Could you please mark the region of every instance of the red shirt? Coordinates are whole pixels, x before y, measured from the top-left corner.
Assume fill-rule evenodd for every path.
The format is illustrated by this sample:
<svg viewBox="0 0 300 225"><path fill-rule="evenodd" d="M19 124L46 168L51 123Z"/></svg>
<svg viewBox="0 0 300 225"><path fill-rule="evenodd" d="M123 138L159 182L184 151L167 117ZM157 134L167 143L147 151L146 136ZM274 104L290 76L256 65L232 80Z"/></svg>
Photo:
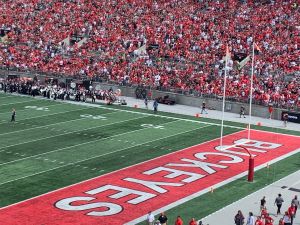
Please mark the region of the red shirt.
<svg viewBox="0 0 300 225"><path fill-rule="evenodd" d="M189 223L189 225L197 225L197 222L195 220L191 220Z"/></svg>
<svg viewBox="0 0 300 225"><path fill-rule="evenodd" d="M255 225L264 225L262 221L263 220L258 219L260 220L256 220Z"/></svg>
<svg viewBox="0 0 300 225"><path fill-rule="evenodd" d="M290 216L293 216L295 213L295 207L294 206L290 206L288 209L288 212Z"/></svg>
<svg viewBox="0 0 300 225"><path fill-rule="evenodd" d="M273 221L274 221L270 216L266 216L265 219L265 225L273 225Z"/></svg>
<svg viewBox="0 0 300 225"><path fill-rule="evenodd" d="M175 221L175 225L183 225L183 222L181 218L177 218L176 223Z"/></svg>

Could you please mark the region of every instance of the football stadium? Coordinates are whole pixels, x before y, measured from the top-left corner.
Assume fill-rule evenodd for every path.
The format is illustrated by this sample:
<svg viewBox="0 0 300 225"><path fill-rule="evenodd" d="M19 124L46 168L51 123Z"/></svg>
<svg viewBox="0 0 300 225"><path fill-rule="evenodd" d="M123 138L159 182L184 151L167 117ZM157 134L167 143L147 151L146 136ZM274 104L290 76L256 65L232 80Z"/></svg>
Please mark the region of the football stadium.
<svg viewBox="0 0 300 225"><path fill-rule="evenodd" d="M300 225L299 207L300 181L300 2L295 0L159 0L155 1L123 0L115 1L69 0L0 0L0 17L0 225L216 225Z"/></svg>

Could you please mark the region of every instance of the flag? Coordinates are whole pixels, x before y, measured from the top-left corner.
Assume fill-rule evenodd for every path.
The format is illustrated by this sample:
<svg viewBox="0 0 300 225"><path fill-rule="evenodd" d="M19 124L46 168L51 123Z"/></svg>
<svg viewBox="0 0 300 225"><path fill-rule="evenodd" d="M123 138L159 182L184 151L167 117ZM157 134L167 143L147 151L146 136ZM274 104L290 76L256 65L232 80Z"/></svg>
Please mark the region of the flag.
<svg viewBox="0 0 300 225"><path fill-rule="evenodd" d="M261 53L261 50L258 45L254 42L254 53L257 55Z"/></svg>
<svg viewBox="0 0 300 225"><path fill-rule="evenodd" d="M247 57L242 60L243 61L238 62L238 70L240 70L249 62L251 58L249 54Z"/></svg>

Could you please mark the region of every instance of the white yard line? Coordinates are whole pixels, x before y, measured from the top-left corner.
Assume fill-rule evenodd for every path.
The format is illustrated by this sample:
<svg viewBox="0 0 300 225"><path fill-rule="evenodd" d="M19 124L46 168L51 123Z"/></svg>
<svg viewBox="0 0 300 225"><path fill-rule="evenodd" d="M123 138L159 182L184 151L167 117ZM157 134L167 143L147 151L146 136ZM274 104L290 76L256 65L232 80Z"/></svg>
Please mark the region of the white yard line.
<svg viewBox="0 0 300 225"><path fill-rule="evenodd" d="M209 125L201 127L186 131L181 132L171 135L160 138L145 142L135 145L124 148L109 152L103 154L88 158L72 163L70 163L57 167L47 170L46 170L33 174L22 177L12 180L6 182L0 183L0 186L4 184L10 183L18 180L30 177L37 175L54 170L71 165L76 165L74 164L80 163L93 159L104 156L119 152L132 148L143 145L149 143L155 142L156 141L165 139L171 137L183 134L196 130L205 128L210 126L212 125ZM142 129L139 130L150 129L152 128L150 128L144 128ZM12 206L12 205L9 206L1 208L2 209ZM173 122L169 122L167 123L177 122L179 121L171 121ZM56 190L53 192L60 190L60 189ZM45 194L48 194L52 192L49 192ZM26 201L30 200L29 198L28 200L24 200ZM35 198L39 197L37 196L38 197L33 197ZM72 186L76 184L71 185ZM94 179L96 178L91 178ZM87 181L82 181L85 182ZM14 203L17 204L19 203Z"/></svg>
<svg viewBox="0 0 300 225"><path fill-rule="evenodd" d="M139 129L138 130L134 130L111 136L105 138L99 139L94 140L70 146L69 146L51 151L34 155L19 159L15 160L0 164L0 166L12 163L19 161L25 160L26 159L35 158L35 157L48 154L61 151L63 150L72 148L99 141L107 140L108 139L112 139L113 137L117 137L132 133L139 132L142 130L148 129L152 129L148 127L145 128ZM140 118L135 118L108 124L109 125L116 124L128 121L130 121L142 118L147 118L145 117L138 117ZM167 124L175 122L179 122L177 121L170 121L162 124ZM103 126L107 126L107 125L103 125Z"/></svg>
<svg viewBox="0 0 300 225"><path fill-rule="evenodd" d="M6 135L8 134L17 133L25 131L32 130L36 129L43 128L55 125L71 122L87 119L90 119L88 118L83 118L85 117L82 118L74 119L61 122L49 124L47 125L34 127L26 129L14 131L13 132L9 132L0 134L0 136ZM116 113L114 112L110 113L101 113L101 115L104 115ZM66 112L78 111L80 110L73 110L72 111L68 111ZM83 110L82 108L81 110ZM66 113L65 111L64 113Z"/></svg>
<svg viewBox="0 0 300 225"><path fill-rule="evenodd" d="M31 100L19 102L14 102L2 104L0 104L0 108L1 106L10 105L22 103L33 102L39 101L39 99L31 99Z"/></svg>
<svg viewBox="0 0 300 225"><path fill-rule="evenodd" d="M29 117L25 119L19 120L16 121L18 122L30 119L34 119L38 118L47 117L49 116L61 114L70 112L74 112L84 110L88 109L87 108L83 108L81 109L71 110L60 112L49 114L39 116L33 117ZM0 125L2 124L6 124L10 121L6 121L8 122L0 123Z"/></svg>
<svg viewBox="0 0 300 225"><path fill-rule="evenodd" d="M83 129L76 130L65 133L63 133L55 135L49 136L42 138L37 139L33 139L29 141L23 142L17 144L9 145L0 148L0 149L4 149L12 147L29 143L33 142L47 139L55 137L62 136L68 134L77 133L75 132L80 132L93 129L95 128L99 128L105 126L111 125L128 121L133 120L139 119L141 118L145 118L146 116L144 117L140 117L127 120L120 121L107 124L91 127ZM6 151L4 150L0 150L0 152ZM2 165L1 163L0 165Z"/></svg>
<svg viewBox="0 0 300 225"><path fill-rule="evenodd" d="M9 94L10 95L5 95L0 93L1 94L0 98L15 97L13 95Z"/></svg>
<svg viewBox="0 0 300 225"><path fill-rule="evenodd" d="M27 101L15 102L4 104L0 104L0 106L12 105L13 104L26 103L31 102L38 101L38 99L35 99Z"/></svg>
<svg viewBox="0 0 300 225"><path fill-rule="evenodd" d="M11 207L18 204L47 195L53 193L72 187L76 185L82 184L82 183L91 181L99 178L100 177L109 175L132 167L137 166L141 164L153 161L172 154L176 154L185 150L192 147L198 146L200 144L195 144L195 145L187 147L183 149L173 152L154 158L135 164L116 170L99 176L82 181L77 183L60 188L43 194L24 200L7 206L0 208L0 210ZM211 140L201 143L201 144L205 144L219 139L220 138L216 138ZM243 131L239 131L234 133L223 136L225 137L229 137L227 136L235 135L238 133L242 132ZM142 144L139 145L142 145L147 144L158 140L160 139L156 139ZM196 129L200 129L211 126L212 125L207 125L207 126L198 128ZM186 133L189 132L193 131L191 129L190 131L186 131ZM177 134L176 134L172 136L179 135ZM166 138L170 138L168 137L163 137ZM135 147L137 146L133 146L131 147ZM30 175L33 176L35 175ZM21 179L23 178L18 178Z"/></svg>

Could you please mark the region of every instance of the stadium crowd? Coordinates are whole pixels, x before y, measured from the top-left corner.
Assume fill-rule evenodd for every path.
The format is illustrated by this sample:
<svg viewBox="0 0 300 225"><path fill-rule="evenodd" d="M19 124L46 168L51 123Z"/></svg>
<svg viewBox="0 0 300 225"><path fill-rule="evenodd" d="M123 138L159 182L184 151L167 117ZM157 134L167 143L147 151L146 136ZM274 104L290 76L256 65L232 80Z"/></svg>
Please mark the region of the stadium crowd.
<svg viewBox="0 0 300 225"><path fill-rule="evenodd" d="M240 70L235 59L250 54L254 39L261 50L255 61L254 98L264 104L272 103L278 105L300 105L300 50L300 27L298 23L300 19L299 4L294 0L277 1L235 0L222 1L214 0L164 0L160 1L118 0L103 1L81 0L6 0L0 4L0 27L2 39L0 43L0 66L7 69L30 70L49 72L71 76L95 77L124 84L142 84L163 89L178 89L192 93L222 95L222 77L224 73L224 59L226 44L230 46L232 58L230 62L229 77L227 85L227 96L242 99L248 99L250 90L250 63ZM68 43L67 38L75 41Z"/></svg>

